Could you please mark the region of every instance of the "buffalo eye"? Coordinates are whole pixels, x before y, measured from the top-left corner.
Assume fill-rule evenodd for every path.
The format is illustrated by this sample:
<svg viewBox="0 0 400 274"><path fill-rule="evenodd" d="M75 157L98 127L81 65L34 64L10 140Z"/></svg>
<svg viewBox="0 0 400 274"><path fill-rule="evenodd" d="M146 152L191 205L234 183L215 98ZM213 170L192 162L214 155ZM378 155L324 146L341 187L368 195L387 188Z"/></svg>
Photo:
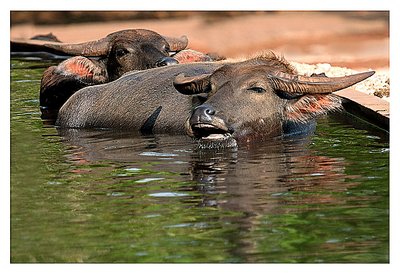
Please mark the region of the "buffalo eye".
<svg viewBox="0 0 400 274"><path fill-rule="evenodd" d="M117 49L115 53L117 57L121 57L127 54L128 53L130 52L126 49L124 48L120 48L118 49Z"/></svg>
<svg viewBox="0 0 400 274"><path fill-rule="evenodd" d="M169 45L163 45L162 50L163 48L163 51L167 52L167 53L171 51Z"/></svg>
<svg viewBox="0 0 400 274"><path fill-rule="evenodd" d="M248 89L250 91L256 93L264 93L267 91L263 88L259 87L252 87Z"/></svg>

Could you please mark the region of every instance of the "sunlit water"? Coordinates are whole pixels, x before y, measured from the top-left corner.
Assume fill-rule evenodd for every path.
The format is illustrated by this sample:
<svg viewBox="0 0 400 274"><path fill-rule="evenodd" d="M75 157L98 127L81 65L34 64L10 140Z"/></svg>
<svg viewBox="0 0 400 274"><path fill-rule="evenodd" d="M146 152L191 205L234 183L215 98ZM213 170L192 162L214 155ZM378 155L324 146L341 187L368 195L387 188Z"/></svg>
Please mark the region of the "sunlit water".
<svg viewBox="0 0 400 274"><path fill-rule="evenodd" d="M186 136L144 135L106 131L70 130L58 131L55 127L44 126L40 118L38 94L41 74L50 63L13 60L11 70L11 262L297 262L389 262L389 228L389 152L388 135L345 115L325 117L319 120L316 132L312 136L300 138L279 138L236 150L216 151L197 151L192 140Z"/></svg>

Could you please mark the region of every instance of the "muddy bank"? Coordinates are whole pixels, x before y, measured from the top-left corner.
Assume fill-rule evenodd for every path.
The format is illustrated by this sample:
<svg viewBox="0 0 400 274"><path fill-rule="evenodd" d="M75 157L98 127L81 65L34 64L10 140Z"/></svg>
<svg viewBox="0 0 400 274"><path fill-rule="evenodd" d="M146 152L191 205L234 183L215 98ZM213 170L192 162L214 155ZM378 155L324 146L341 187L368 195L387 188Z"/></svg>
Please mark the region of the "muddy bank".
<svg viewBox="0 0 400 274"><path fill-rule="evenodd" d="M153 30L165 35L176 36L187 35L190 42L188 47L205 52L216 52L230 58L243 56L270 49L284 56L291 61L313 64L318 63L329 63L333 66L339 66L357 69L372 69L389 70L389 39L388 16L385 12L378 13L358 12L270 12L236 13L232 16L228 16L214 12L212 16L208 13L195 12L190 16L174 16L170 18L166 15L159 19L146 19L123 21L113 21L42 25L28 23L12 25L11 30L11 38L28 38L34 35L52 32L62 41L69 42L79 42L98 39L112 32L123 29L136 28L144 28Z"/></svg>

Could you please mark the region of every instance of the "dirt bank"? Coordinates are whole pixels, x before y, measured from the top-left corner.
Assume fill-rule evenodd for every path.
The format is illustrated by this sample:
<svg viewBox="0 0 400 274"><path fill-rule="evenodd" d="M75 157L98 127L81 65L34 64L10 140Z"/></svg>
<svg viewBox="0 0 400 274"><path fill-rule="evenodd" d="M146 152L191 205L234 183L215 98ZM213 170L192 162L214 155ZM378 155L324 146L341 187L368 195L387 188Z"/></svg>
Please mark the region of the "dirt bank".
<svg viewBox="0 0 400 274"><path fill-rule="evenodd" d="M180 16L169 19L165 16L160 19L97 22L91 23L42 25L26 24L12 25L11 30L11 38L28 38L34 35L52 32L61 40L67 42L77 42L97 39L117 30L132 28L145 28L154 30L164 35L177 36L184 34L188 36L190 42L189 47L206 52L216 52L227 57L239 57L270 49L284 56L291 61L314 64L319 63L329 63L333 66L342 66L356 69L389 70L389 30L387 13L345 12L260 12L237 14L233 16L218 16L217 12L211 16L207 13L196 12L191 16Z"/></svg>

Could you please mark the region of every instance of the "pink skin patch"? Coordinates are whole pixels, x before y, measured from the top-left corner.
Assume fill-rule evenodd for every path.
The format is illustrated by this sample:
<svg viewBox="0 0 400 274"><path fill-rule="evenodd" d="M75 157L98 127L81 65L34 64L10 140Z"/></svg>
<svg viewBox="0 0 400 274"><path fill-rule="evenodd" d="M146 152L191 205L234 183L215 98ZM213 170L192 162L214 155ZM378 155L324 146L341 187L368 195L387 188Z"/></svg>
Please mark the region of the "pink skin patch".
<svg viewBox="0 0 400 274"><path fill-rule="evenodd" d="M286 115L287 119L296 122L304 122L310 119L319 115L325 114L330 111L340 108L341 104L340 105L340 100L338 97L331 95L324 95L306 95L302 97L296 102L292 103L287 109Z"/></svg>
<svg viewBox="0 0 400 274"><path fill-rule="evenodd" d="M212 61L212 59L207 55L203 53L188 49L187 50L183 50L174 55L173 58L175 58L180 64L198 62L203 62Z"/></svg>
<svg viewBox="0 0 400 274"><path fill-rule="evenodd" d="M93 61L88 58L81 56L77 56L68 59L59 64L55 69L55 73L64 77L72 77L78 80L84 81L89 84L97 84L104 83L108 81L108 75L106 69L100 64Z"/></svg>
<svg viewBox="0 0 400 274"><path fill-rule="evenodd" d="M63 62L63 72L66 74L70 74L75 75L82 78L92 78L93 76L93 71L89 67L93 65L91 61L87 58L78 56L79 57L74 57L67 60Z"/></svg>

